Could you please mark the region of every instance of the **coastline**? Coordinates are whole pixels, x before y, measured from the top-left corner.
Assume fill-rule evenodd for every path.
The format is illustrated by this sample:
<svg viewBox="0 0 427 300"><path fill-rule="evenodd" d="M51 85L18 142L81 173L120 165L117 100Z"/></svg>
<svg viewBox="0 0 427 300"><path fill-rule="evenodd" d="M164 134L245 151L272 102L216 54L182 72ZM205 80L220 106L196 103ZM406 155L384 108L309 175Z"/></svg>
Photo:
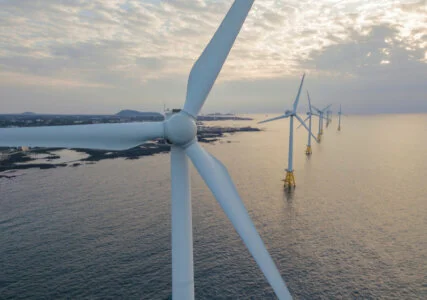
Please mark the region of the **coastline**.
<svg viewBox="0 0 427 300"><path fill-rule="evenodd" d="M13 171L31 169L35 168L42 169L48 169L60 167L76 167L87 164L93 164L99 161L108 159L123 158L131 160L162 153L166 153L170 151L170 146L163 138L158 140L147 142L139 146L123 151L96 150L86 149L69 149L79 154L83 157L61 163L56 162L62 158L58 151L64 150L63 148L47 149L37 148L27 152L15 152L5 159L0 161L0 178L11 179L24 174L17 174ZM237 132L255 132L262 131L258 128L248 127L216 127L201 126L197 135L199 143L214 143L229 134L233 134ZM44 156L41 159L37 157L39 155Z"/></svg>

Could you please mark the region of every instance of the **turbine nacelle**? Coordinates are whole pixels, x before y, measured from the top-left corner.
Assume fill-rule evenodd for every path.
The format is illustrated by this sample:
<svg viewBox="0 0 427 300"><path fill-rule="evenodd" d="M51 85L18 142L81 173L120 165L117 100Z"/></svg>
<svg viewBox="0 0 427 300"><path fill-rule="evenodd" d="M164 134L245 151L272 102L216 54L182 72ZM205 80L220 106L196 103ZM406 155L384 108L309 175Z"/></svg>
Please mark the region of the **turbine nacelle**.
<svg viewBox="0 0 427 300"><path fill-rule="evenodd" d="M192 143L195 139L197 134L197 126L195 121L193 117L186 112L181 110L177 113L175 113L164 122L164 135L168 142L175 145L185 147Z"/></svg>

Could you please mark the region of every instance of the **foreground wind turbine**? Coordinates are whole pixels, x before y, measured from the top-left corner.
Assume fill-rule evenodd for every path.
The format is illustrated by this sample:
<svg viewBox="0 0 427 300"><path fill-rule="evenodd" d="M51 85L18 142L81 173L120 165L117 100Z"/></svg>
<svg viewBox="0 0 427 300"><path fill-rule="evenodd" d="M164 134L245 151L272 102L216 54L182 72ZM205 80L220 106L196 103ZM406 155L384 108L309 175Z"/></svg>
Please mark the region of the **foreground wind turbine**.
<svg viewBox="0 0 427 300"><path fill-rule="evenodd" d="M338 131L341 131L341 117L342 113L341 104L340 105L340 109L338 113L339 120L338 127Z"/></svg>
<svg viewBox="0 0 427 300"><path fill-rule="evenodd" d="M304 124L308 119L309 123L308 140L306 151L306 155L311 155L312 153L311 141L312 133L312 116L315 115L312 111L311 101L310 98L309 93L307 90L307 94L309 105L309 110L307 113L308 117L304 120ZM301 123L297 128L297 129L301 127L302 125Z"/></svg>
<svg viewBox="0 0 427 300"><path fill-rule="evenodd" d="M302 119L298 116L296 112L299 99L304 80L306 74L304 74L301 81L296 98L293 105L293 110L286 110L284 114L278 117L276 117L259 122L259 124L273 121L290 117L290 127L289 142L288 163L288 167L286 170L286 176L284 182L285 187L296 187L295 180L293 170L293 121L294 116L306 129L312 135L311 131L306 125ZM314 140L316 138L313 136Z"/></svg>
<svg viewBox="0 0 427 300"><path fill-rule="evenodd" d="M0 146L8 146L12 147L26 145L34 147L54 147L122 150L134 147L154 138L164 138L172 144L171 155L172 225L172 290L174 299L194 299L193 252L190 178L188 156L232 223L272 287L279 299L291 299L291 296L276 266L265 247L224 165L200 146L197 141L197 129L195 121L212 87L254 1L236 0L213 37L191 70L188 81L186 102L183 109L162 122L62 126L0 129Z"/></svg>
<svg viewBox="0 0 427 300"><path fill-rule="evenodd" d="M312 108L314 108L318 114L319 118L319 122L318 135L317 139L319 143L321 140L321 138L323 134L323 119L327 119L324 116L325 111L330 108L332 104L330 104L322 110L319 109L313 105L312 104Z"/></svg>

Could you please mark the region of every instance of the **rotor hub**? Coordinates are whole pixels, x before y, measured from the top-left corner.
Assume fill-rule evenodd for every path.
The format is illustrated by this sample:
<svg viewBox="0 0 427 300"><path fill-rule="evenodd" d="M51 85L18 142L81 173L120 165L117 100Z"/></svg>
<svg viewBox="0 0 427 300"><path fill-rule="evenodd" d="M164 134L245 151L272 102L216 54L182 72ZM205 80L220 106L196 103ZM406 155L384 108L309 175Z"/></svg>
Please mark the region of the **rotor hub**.
<svg viewBox="0 0 427 300"><path fill-rule="evenodd" d="M165 125L165 138L172 144L179 146L184 146L189 144L196 138L197 132L197 126L194 119L184 111L180 111L179 113L173 114L170 118L166 120Z"/></svg>

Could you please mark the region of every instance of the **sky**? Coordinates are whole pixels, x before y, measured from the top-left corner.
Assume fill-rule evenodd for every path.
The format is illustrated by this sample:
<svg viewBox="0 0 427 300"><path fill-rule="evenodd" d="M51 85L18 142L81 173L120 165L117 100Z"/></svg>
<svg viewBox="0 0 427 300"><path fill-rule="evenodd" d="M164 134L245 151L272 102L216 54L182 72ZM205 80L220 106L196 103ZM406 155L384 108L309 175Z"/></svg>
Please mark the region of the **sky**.
<svg viewBox="0 0 427 300"><path fill-rule="evenodd" d="M182 108L185 99L187 78L192 66L210 39L233 2L228 0L0 0L0 113L19 113L27 111L42 113L114 113L122 109L134 109L144 111L162 111L164 103L169 108ZM336 111L341 103L345 113L408 113L427 112L427 0L341 0L300 0L296 1L256 0L204 107L202 112L279 113L291 107L296 95L301 75L307 73L299 111L305 111L307 104L306 89L310 92L312 103L321 107L331 103Z"/></svg>

